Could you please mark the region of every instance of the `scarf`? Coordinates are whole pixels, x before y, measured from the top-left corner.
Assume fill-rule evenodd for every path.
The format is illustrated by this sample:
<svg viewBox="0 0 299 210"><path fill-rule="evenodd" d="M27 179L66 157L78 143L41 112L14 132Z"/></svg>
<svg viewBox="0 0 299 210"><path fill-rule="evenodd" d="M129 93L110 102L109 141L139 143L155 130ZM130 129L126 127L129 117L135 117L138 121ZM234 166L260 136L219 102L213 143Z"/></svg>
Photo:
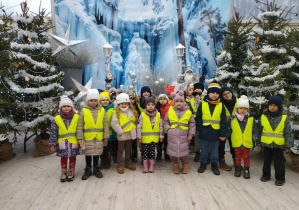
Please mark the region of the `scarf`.
<svg viewBox="0 0 299 210"><path fill-rule="evenodd" d="M73 110L67 113L61 111L61 109L59 110L59 114L62 118L71 119L72 119L75 113L73 109L71 109Z"/></svg>
<svg viewBox="0 0 299 210"><path fill-rule="evenodd" d="M207 94L206 98L207 96L206 101L211 104L216 105L220 102L220 98L219 98L215 100L211 100Z"/></svg>
<svg viewBox="0 0 299 210"><path fill-rule="evenodd" d="M265 112L265 115L270 115L268 116L274 117L279 115L283 112L282 111L274 112L270 112L269 110Z"/></svg>
<svg viewBox="0 0 299 210"><path fill-rule="evenodd" d="M236 102L236 96L234 95L232 95L232 100L226 100L222 98L222 102L227 106L225 107L234 107Z"/></svg>
<svg viewBox="0 0 299 210"><path fill-rule="evenodd" d="M245 116L248 116L249 115L248 111L245 115L242 115L236 111L235 114L236 118L240 121L243 121Z"/></svg>
<svg viewBox="0 0 299 210"><path fill-rule="evenodd" d="M156 116L157 110L155 109L154 111L150 112L145 109L144 112L146 114L150 117L152 117Z"/></svg>

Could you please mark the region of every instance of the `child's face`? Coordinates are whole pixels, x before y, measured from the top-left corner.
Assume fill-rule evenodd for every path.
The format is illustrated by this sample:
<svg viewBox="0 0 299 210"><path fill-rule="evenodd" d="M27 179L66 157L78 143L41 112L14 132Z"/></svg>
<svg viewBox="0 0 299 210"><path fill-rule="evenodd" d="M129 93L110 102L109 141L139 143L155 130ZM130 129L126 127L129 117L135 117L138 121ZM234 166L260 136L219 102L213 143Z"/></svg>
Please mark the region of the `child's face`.
<svg viewBox="0 0 299 210"><path fill-rule="evenodd" d="M222 94L222 98L229 101L230 100L232 100L232 93L229 91L224 91Z"/></svg>
<svg viewBox="0 0 299 210"><path fill-rule="evenodd" d="M121 103L119 104L120 108L124 109L128 107L129 105L129 103L127 102L123 102L125 103Z"/></svg>
<svg viewBox="0 0 299 210"><path fill-rule="evenodd" d="M279 111L279 107L275 104L270 104L269 107L269 111L272 112L278 112Z"/></svg>
<svg viewBox="0 0 299 210"><path fill-rule="evenodd" d="M182 108L184 105L184 101L182 100L177 100L174 102L174 106L178 109Z"/></svg>
<svg viewBox="0 0 299 210"><path fill-rule="evenodd" d="M93 108L95 108L97 106L98 102L98 100L96 99L92 99L88 100L88 105L92 107Z"/></svg>
<svg viewBox="0 0 299 210"><path fill-rule="evenodd" d="M164 97L160 97L159 99L159 103L163 106L167 104L168 103L166 98Z"/></svg>
<svg viewBox="0 0 299 210"><path fill-rule="evenodd" d="M243 115L247 114L248 110L247 108L243 107L239 107L238 109L237 107L237 112L242 115Z"/></svg>
<svg viewBox="0 0 299 210"><path fill-rule="evenodd" d="M202 89L195 89L194 92L202 93ZM192 90L192 92L193 92L193 91Z"/></svg>
<svg viewBox="0 0 299 210"><path fill-rule="evenodd" d="M215 92L211 92L213 93L209 93L208 95L211 100L217 100L219 97L219 93Z"/></svg>
<svg viewBox="0 0 299 210"><path fill-rule="evenodd" d="M155 109L155 104L150 102L150 103L147 104L146 109L151 112L152 111L156 110Z"/></svg>
<svg viewBox="0 0 299 210"><path fill-rule="evenodd" d="M146 91L145 91L142 96L146 98L150 96L150 93Z"/></svg>
<svg viewBox="0 0 299 210"><path fill-rule="evenodd" d="M72 107L67 105L66 106L62 106L61 109L62 112L67 113L71 112L72 111Z"/></svg>
<svg viewBox="0 0 299 210"><path fill-rule="evenodd" d="M109 101L108 99L102 99L101 102L100 102L103 107L104 107L108 106L110 102Z"/></svg>
<svg viewBox="0 0 299 210"><path fill-rule="evenodd" d="M194 91L193 87L192 89L191 87L188 92L189 92L189 96L193 96L192 95Z"/></svg>
<svg viewBox="0 0 299 210"><path fill-rule="evenodd" d="M135 102L135 98L130 98L130 102L133 106L134 105L136 101Z"/></svg>

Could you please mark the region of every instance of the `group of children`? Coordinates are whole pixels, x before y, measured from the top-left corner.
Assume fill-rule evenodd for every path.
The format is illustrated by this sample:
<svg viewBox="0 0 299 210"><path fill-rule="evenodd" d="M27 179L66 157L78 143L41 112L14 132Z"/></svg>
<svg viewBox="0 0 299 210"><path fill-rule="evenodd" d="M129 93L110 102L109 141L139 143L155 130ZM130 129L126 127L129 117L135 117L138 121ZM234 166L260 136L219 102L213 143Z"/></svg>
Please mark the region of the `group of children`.
<svg viewBox="0 0 299 210"><path fill-rule="evenodd" d="M280 186L285 183L285 171L283 151L287 151L293 144L293 135L287 118L283 110L283 96L278 94L269 98L268 107L257 123L249 112L249 99L244 95L237 99L230 88L226 86L221 87L217 81L213 81L208 87L206 95L202 95L205 90L203 83L198 83L188 86L185 92L181 91L169 94L160 94L157 99L148 86L141 87L141 95L137 97L135 91L117 94L116 90L100 93L95 89L88 90L84 106L79 115L75 113L73 102L66 96L62 96L59 105L59 114L52 123L49 145L52 151L56 151L61 158L61 182L70 181L74 179L76 160L80 146L85 156L86 165L82 180L88 179L92 174L99 178L104 177L100 169L109 169L111 165L111 156L117 164L117 170L119 174L123 174L126 168L133 171L137 169L133 162L137 162L137 140L140 144L142 169L143 173L153 173L155 169L155 161L161 161L163 149L166 162L173 162L173 174L188 174L188 167L189 145L193 145L195 152L194 162L200 162L199 173L204 173L209 162L214 175L220 175L219 167L225 170L233 169L225 162L224 151L226 139L228 140L235 167L235 176L240 177L243 169L243 175L245 179L250 179L250 150L255 146L264 146L264 159L263 174L260 180L264 182L270 180L271 175L270 170L272 158L274 158L274 162L276 185ZM180 171L179 162L180 157L182 161L182 168ZM125 151L125 165L123 161L123 151ZM67 162L69 158L69 170L67 170ZM243 158L244 168L240 165ZM154 154L157 146L158 154ZM99 157L101 157L101 163L99 166Z"/></svg>

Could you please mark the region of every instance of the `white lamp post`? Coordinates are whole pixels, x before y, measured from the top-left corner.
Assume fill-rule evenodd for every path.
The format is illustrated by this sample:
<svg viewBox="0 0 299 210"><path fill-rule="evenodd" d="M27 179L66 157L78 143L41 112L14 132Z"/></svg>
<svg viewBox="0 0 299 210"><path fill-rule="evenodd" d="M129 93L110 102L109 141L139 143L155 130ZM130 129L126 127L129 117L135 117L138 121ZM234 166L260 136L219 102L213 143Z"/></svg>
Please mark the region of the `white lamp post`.
<svg viewBox="0 0 299 210"><path fill-rule="evenodd" d="M180 44L176 47L176 51L178 58L179 56L179 69L177 78L177 82L180 83L184 83L184 78L182 74L182 58L184 55L185 48L182 44L178 43Z"/></svg>
<svg viewBox="0 0 299 210"><path fill-rule="evenodd" d="M110 58L112 55L112 51L113 47L109 44L107 43L103 46L103 50L104 56L105 56L107 61L105 67L106 77L105 75L106 86L106 90L108 90L113 87L112 81L114 78L114 77L111 71L110 70Z"/></svg>

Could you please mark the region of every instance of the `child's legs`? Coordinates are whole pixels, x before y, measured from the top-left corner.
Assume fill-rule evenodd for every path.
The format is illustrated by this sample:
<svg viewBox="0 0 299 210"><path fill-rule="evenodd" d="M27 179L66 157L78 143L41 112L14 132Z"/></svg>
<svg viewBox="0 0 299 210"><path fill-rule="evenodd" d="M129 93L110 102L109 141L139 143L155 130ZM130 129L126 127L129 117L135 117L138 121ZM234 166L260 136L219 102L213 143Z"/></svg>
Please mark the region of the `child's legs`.
<svg viewBox="0 0 299 210"><path fill-rule="evenodd" d="M116 157L117 156L118 146L118 141L117 140L113 140L111 143L111 155Z"/></svg>
<svg viewBox="0 0 299 210"><path fill-rule="evenodd" d="M70 157L69 160L69 168L72 169L70 168L75 168L76 162L76 156L72 156L74 157Z"/></svg>
<svg viewBox="0 0 299 210"><path fill-rule="evenodd" d="M132 164L131 154L131 150L132 140L126 140L125 143L125 156L126 166L130 165L131 164Z"/></svg>
<svg viewBox="0 0 299 210"><path fill-rule="evenodd" d="M183 166L185 164L188 164L188 156L185 156L181 157L182 159Z"/></svg>
<svg viewBox="0 0 299 210"><path fill-rule="evenodd" d="M143 146L143 150L142 157L143 160L148 160L149 158L150 148L150 144L145 144L144 142Z"/></svg>
<svg viewBox="0 0 299 210"><path fill-rule="evenodd" d="M162 156L163 142L165 141L161 142L160 141L156 144L157 146L157 156L161 156L160 157Z"/></svg>
<svg viewBox="0 0 299 210"><path fill-rule="evenodd" d="M107 159L108 159L108 154L109 152L108 147L108 143L107 146L104 146L103 151L104 152L100 155L101 161L103 161Z"/></svg>
<svg viewBox="0 0 299 210"><path fill-rule="evenodd" d="M94 155L93 158L93 166L95 167L99 165L99 155Z"/></svg>
<svg viewBox="0 0 299 210"><path fill-rule="evenodd" d="M200 142L199 135L199 131L196 131L194 138L194 142L195 150L196 153L200 153Z"/></svg>
<svg viewBox="0 0 299 210"><path fill-rule="evenodd" d="M242 150L242 156L244 163L244 167L248 167L249 169L250 165L250 149L248 148L244 148L240 149Z"/></svg>
<svg viewBox="0 0 299 210"><path fill-rule="evenodd" d="M284 160L283 149L276 148L274 149L273 150L274 165L275 173L275 179L281 181L285 181L285 165Z"/></svg>
<svg viewBox="0 0 299 210"><path fill-rule="evenodd" d="M92 156L85 156L86 166L87 167L91 168Z"/></svg>
<svg viewBox="0 0 299 210"><path fill-rule="evenodd" d="M164 149L164 155L167 155L167 151L166 153L167 149L168 142L167 139L167 135L168 134L164 133L164 138L162 143L164 144L163 151Z"/></svg>
<svg viewBox="0 0 299 210"><path fill-rule="evenodd" d="M219 143L218 150L219 162L223 159L225 159L225 148L226 140L224 141L219 140L218 143Z"/></svg>
<svg viewBox="0 0 299 210"><path fill-rule="evenodd" d="M263 173L263 177L265 177L270 178L271 176L271 165L273 153L272 149L267 147L264 147L264 158Z"/></svg>
<svg viewBox="0 0 299 210"><path fill-rule="evenodd" d="M123 153L125 146L125 142L127 141L118 141L118 145L117 158L118 167L123 167Z"/></svg>
<svg viewBox="0 0 299 210"><path fill-rule="evenodd" d="M155 142L151 142L149 145L149 158L147 159L155 160L155 149L156 143Z"/></svg>
<svg viewBox="0 0 299 210"><path fill-rule="evenodd" d="M200 149L201 147L200 159L202 163L207 164L208 160L209 153L210 141L202 140L200 140Z"/></svg>
<svg viewBox="0 0 299 210"><path fill-rule="evenodd" d="M172 156L172 159L173 163L179 163L179 158L177 157Z"/></svg>
<svg viewBox="0 0 299 210"><path fill-rule="evenodd" d="M210 159L211 163L217 163L218 165L219 157L219 141L217 140L215 141L210 141Z"/></svg>
<svg viewBox="0 0 299 210"><path fill-rule="evenodd" d="M136 140L132 140L132 153L131 151L132 158L137 158L137 140L135 139Z"/></svg>
<svg viewBox="0 0 299 210"><path fill-rule="evenodd" d="M233 147L232 146L231 137L229 137L228 140L230 148L230 152L232 156L232 159L235 160L235 151Z"/></svg>
<svg viewBox="0 0 299 210"><path fill-rule="evenodd" d="M241 148L234 148L235 150L235 165L237 166L241 166L241 162L242 154Z"/></svg>
<svg viewBox="0 0 299 210"><path fill-rule="evenodd" d="M67 162L68 158L66 157L61 157L61 169L67 169Z"/></svg>

